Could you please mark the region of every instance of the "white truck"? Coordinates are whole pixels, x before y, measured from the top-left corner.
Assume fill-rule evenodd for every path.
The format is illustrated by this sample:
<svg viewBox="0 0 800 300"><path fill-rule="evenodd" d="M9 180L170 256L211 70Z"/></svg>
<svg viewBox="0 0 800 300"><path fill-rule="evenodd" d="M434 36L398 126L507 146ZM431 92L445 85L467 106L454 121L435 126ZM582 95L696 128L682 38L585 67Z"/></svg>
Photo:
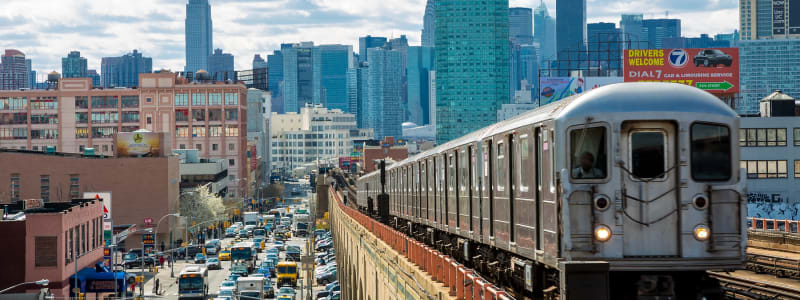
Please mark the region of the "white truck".
<svg viewBox="0 0 800 300"><path fill-rule="evenodd" d="M244 224L247 225L254 225L254 226L258 225L258 212L244 212Z"/></svg>
<svg viewBox="0 0 800 300"><path fill-rule="evenodd" d="M292 227L295 236L304 237L308 235L310 218L308 214L294 214L294 221Z"/></svg>
<svg viewBox="0 0 800 300"><path fill-rule="evenodd" d="M237 288L239 299L264 299L264 292L265 278L261 277L242 277L237 280Z"/></svg>

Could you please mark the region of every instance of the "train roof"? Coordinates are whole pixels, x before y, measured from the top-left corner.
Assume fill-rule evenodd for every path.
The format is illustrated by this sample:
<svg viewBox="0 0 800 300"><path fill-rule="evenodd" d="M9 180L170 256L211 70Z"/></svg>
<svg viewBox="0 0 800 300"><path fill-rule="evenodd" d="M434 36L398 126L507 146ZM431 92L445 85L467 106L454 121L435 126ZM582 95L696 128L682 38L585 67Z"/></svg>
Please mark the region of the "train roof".
<svg viewBox="0 0 800 300"><path fill-rule="evenodd" d="M714 114L725 117L735 118L739 115L718 98L702 90L683 84L651 82L637 82L635 83L620 83L601 87L588 92L566 98L521 114L513 118L490 125L413 156L387 167L388 170L417 159L439 153L444 150L450 149L479 141L488 136L514 129L527 125L551 119L584 118L588 116L623 112L630 113L657 112L662 113L695 113ZM375 171L362 177L367 178L379 172Z"/></svg>

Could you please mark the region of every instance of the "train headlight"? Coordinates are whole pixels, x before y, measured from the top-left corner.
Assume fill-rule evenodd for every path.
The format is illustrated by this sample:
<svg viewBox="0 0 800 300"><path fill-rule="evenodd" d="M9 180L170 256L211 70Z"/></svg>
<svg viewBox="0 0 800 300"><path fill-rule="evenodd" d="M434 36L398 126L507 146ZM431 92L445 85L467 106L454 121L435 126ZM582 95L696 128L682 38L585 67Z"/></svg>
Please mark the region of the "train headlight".
<svg viewBox="0 0 800 300"><path fill-rule="evenodd" d="M708 205L709 203L708 198L704 195L703 194L699 194L694 197L692 201L693 206L697 209L701 210L705 209Z"/></svg>
<svg viewBox="0 0 800 300"><path fill-rule="evenodd" d="M600 225L595 228L594 233L595 239L601 242L605 242L609 240L611 238L612 234L611 230L608 226L604 225Z"/></svg>
<svg viewBox="0 0 800 300"><path fill-rule="evenodd" d="M708 239L710 235L710 231L707 226L703 225L699 225L694 228L694 236L697 240L702 241L704 241Z"/></svg>
<svg viewBox="0 0 800 300"><path fill-rule="evenodd" d="M594 204L597 210L602 211L607 210L610 206L610 200L604 195L598 195L594 197Z"/></svg>

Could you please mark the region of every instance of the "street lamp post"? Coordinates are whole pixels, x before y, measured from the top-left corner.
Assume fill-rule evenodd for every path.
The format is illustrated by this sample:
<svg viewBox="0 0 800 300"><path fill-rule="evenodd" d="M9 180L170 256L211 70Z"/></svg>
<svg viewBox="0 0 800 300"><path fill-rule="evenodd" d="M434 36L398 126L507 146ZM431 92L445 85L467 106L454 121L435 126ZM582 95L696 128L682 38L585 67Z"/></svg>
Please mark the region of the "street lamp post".
<svg viewBox="0 0 800 300"><path fill-rule="evenodd" d="M42 286L46 286L50 283L48 279L40 279L42 280L26 282L19 283L5 289L1 290L0 289L0 294L10 291L17 287L29 284L36 284Z"/></svg>
<svg viewBox="0 0 800 300"><path fill-rule="evenodd" d="M180 213L171 213L173 214L168 214L161 217L157 223L156 229L154 235L154 247L158 246L157 240L158 230L159 227L161 222L167 217L171 216L180 217ZM174 277L174 272L173 267L174 263L172 263L170 269L171 267L171 278ZM173 258L175 251L172 251L172 254L170 254L170 260L174 261ZM172 247L172 232L170 232L170 247Z"/></svg>

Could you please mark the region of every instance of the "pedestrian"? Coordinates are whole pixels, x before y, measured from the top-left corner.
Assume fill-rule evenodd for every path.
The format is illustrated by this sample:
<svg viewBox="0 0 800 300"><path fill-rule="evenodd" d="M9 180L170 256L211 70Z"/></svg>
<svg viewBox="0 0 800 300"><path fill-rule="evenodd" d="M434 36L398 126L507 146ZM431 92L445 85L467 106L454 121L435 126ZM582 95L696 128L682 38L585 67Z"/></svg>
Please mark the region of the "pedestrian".
<svg viewBox="0 0 800 300"><path fill-rule="evenodd" d="M162 267L163 267L165 259L164 256L160 256L159 259L159 266Z"/></svg>

